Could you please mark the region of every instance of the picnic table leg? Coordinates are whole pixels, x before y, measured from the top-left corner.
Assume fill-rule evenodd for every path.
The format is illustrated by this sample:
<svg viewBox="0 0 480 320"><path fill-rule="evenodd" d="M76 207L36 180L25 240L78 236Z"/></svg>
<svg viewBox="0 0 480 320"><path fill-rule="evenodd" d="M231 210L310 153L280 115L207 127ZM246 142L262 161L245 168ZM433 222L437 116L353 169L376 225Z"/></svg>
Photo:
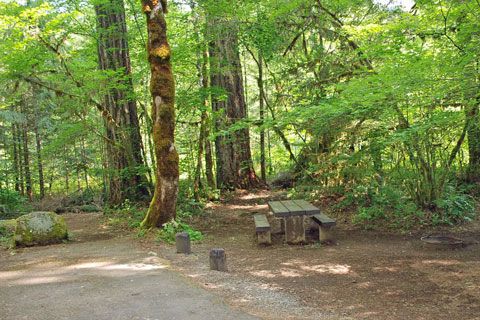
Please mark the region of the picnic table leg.
<svg viewBox="0 0 480 320"><path fill-rule="evenodd" d="M280 221L280 225L281 233L285 234L285 218L281 218Z"/></svg>
<svg viewBox="0 0 480 320"><path fill-rule="evenodd" d="M305 242L305 231L304 216L290 216L285 218L285 238L287 243L295 244L299 244Z"/></svg>
<svg viewBox="0 0 480 320"><path fill-rule="evenodd" d="M320 243L334 242L334 236L333 229L332 231L333 226L320 226L319 235L319 239Z"/></svg>

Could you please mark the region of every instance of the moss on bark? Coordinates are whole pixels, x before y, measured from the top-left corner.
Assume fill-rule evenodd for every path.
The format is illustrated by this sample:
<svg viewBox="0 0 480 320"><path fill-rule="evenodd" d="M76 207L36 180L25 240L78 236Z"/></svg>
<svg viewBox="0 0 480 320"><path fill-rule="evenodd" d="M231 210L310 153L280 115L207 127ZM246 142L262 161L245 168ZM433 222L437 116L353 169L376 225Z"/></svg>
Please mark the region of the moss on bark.
<svg viewBox="0 0 480 320"><path fill-rule="evenodd" d="M148 34L147 52L151 68L151 76L150 91L153 99L152 110L153 127L152 131L155 153L157 159L155 171L156 183L154 195L146 216L141 225L146 228L160 227L164 223L176 218L176 205L178 190L179 168L179 157L174 145L174 131L175 111L174 107L175 91L175 86L172 68L170 62L171 52L166 35L166 23L164 17L166 6L166 1L155 1L142 1L142 9L146 14Z"/></svg>

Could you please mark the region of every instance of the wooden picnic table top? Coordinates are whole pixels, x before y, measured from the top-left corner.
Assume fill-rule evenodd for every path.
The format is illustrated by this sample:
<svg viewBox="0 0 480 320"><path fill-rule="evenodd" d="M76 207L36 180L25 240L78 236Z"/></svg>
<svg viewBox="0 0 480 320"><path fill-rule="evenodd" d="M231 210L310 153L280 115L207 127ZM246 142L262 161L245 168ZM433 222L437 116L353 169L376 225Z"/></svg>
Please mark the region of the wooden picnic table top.
<svg viewBox="0 0 480 320"><path fill-rule="evenodd" d="M281 201L272 201L268 202L268 204L273 213L275 217L283 217L305 215L312 215L319 214L320 210L308 202L304 200L283 200Z"/></svg>

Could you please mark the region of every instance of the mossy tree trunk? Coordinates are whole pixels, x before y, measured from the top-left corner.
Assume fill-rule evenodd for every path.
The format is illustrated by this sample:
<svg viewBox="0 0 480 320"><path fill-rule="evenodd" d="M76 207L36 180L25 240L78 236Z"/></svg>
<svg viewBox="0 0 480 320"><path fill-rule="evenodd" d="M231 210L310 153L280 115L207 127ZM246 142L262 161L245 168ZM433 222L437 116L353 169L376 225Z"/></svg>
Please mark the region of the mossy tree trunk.
<svg viewBox="0 0 480 320"><path fill-rule="evenodd" d="M99 64L100 69L111 72L116 72L115 77L110 83L110 87L104 94L104 105L111 118L105 120L106 134L110 142L106 147L107 155L108 189L108 204L113 205L122 204L126 198L135 201L147 198L150 194L144 168L144 162L142 156L142 143L136 103L133 90L124 5L123 0L96 0L95 9L97 22L98 40L97 44Z"/></svg>
<svg viewBox="0 0 480 320"><path fill-rule="evenodd" d="M175 91L174 78L170 61L171 53L166 34L166 22L164 16L166 12L166 1L151 0L142 0L142 9L146 16L148 34L147 53L151 69L151 77L150 90L153 100L152 107L153 137L156 160L155 176L156 180L155 192L146 216L141 225L146 228L161 227L163 223L170 221L176 217L176 206L178 190L179 172L179 159L174 144L175 111L174 107Z"/></svg>
<svg viewBox="0 0 480 320"><path fill-rule="evenodd" d="M215 125L217 132L227 132L217 135L215 139L217 168L217 187L221 189L248 189L264 186L255 173L251 156L249 132L247 127L232 130L228 129L247 117L247 109L244 96L244 89L238 44L237 27L234 21L221 19L210 19L210 33L212 37L210 47L211 70L210 74L211 80L211 85L225 89L227 96L227 101L213 97L212 102L213 112L223 112L216 120Z"/></svg>

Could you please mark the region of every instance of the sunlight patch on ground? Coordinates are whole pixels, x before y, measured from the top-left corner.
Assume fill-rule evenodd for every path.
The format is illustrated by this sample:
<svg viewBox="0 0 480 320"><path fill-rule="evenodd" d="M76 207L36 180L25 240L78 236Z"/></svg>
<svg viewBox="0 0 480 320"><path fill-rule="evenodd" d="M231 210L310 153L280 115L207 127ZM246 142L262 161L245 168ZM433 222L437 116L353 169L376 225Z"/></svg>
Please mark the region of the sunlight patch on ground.
<svg viewBox="0 0 480 320"><path fill-rule="evenodd" d="M0 279L3 280L7 280L13 278L18 277L23 273L20 271L7 271L5 272L0 272Z"/></svg>
<svg viewBox="0 0 480 320"><path fill-rule="evenodd" d="M101 267L98 269L105 270L143 270L141 271L149 270L164 269L167 267L163 265L138 264L116 264L114 265L110 265Z"/></svg>
<svg viewBox="0 0 480 320"><path fill-rule="evenodd" d="M277 276L270 271L265 270L261 270L259 271L254 271L250 272L250 274L257 277L270 278L274 278Z"/></svg>
<svg viewBox="0 0 480 320"><path fill-rule="evenodd" d="M101 261L103 262L92 262L77 264L66 267L67 271L69 269L88 269L99 268L112 264L111 262Z"/></svg>
<svg viewBox="0 0 480 320"><path fill-rule="evenodd" d="M434 264L447 266L450 265L460 265L462 264L458 261L454 260L424 260L423 259L422 264Z"/></svg>
<svg viewBox="0 0 480 320"><path fill-rule="evenodd" d="M374 271L379 271L394 272L398 272L397 268L393 267L375 267L371 269Z"/></svg>
<svg viewBox="0 0 480 320"><path fill-rule="evenodd" d="M297 277L301 277L302 275L301 273L294 269L283 269L281 270L280 271L280 275L283 277L291 277L289 278Z"/></svg>
<svg viewBox="0 0 480 320"><path fill-rule="evenodd" d="M60 282L64 280L65 279L61 277L57 277L53 276L54 277L38 277L22 279L18 279L11 284L20 285L34 285L52 283Z"/></svg>
<svg viewBox="0 0 480 320"><path fill-rule="evenodd" d="M304 266L300 266L301 269L307 271L311 271L320 273L341 274L346 274L350 273L351 267L352 266L346 265L334 264L324 265Z"/></svg>
<svg viewBox="0 0 480 320"><path fill-rule="evenodd" d="M52 267L51 264L40 263L34 268L29 267L22 270L14 271L8 271L0 272L0 287L10 287L14 285L32 285L70 281L74 281L92 273L101 274L102 276L111 277L115 277L129 275L133 274L139 271L148 271L168 268L168 263L162 263L162 260L154 257L150 257L139 261L134 261L127 263L117 263L113 261L101 261L83 262L61 267Z"/></svg>
<svg viewBox="0 0 480 320"><path fill-rule="evenodd" d="M356 286L359 287L364 288L368 288L373 284L370 282L362 282L364 283L360 283Z"/></svg>
<svg viewBox="0 0 480 320"><path fill-rule="evenodd" d="M264 199L268 197L269 195L265 193L259 192L257 193L251 193L240 196L238 198L242 200L260 199Z"/></svg>
<svg viewBox="0 0 480 320"><path fill-rule="evenodd" d="M351 271L351 266L347 265L337 264L327 264L309 265L305 265L305 262L300 260L290 260L290 261L282 263L282 265L292 267L306 271L311 271L320 273L341 274L349 274Z"/></svg>

